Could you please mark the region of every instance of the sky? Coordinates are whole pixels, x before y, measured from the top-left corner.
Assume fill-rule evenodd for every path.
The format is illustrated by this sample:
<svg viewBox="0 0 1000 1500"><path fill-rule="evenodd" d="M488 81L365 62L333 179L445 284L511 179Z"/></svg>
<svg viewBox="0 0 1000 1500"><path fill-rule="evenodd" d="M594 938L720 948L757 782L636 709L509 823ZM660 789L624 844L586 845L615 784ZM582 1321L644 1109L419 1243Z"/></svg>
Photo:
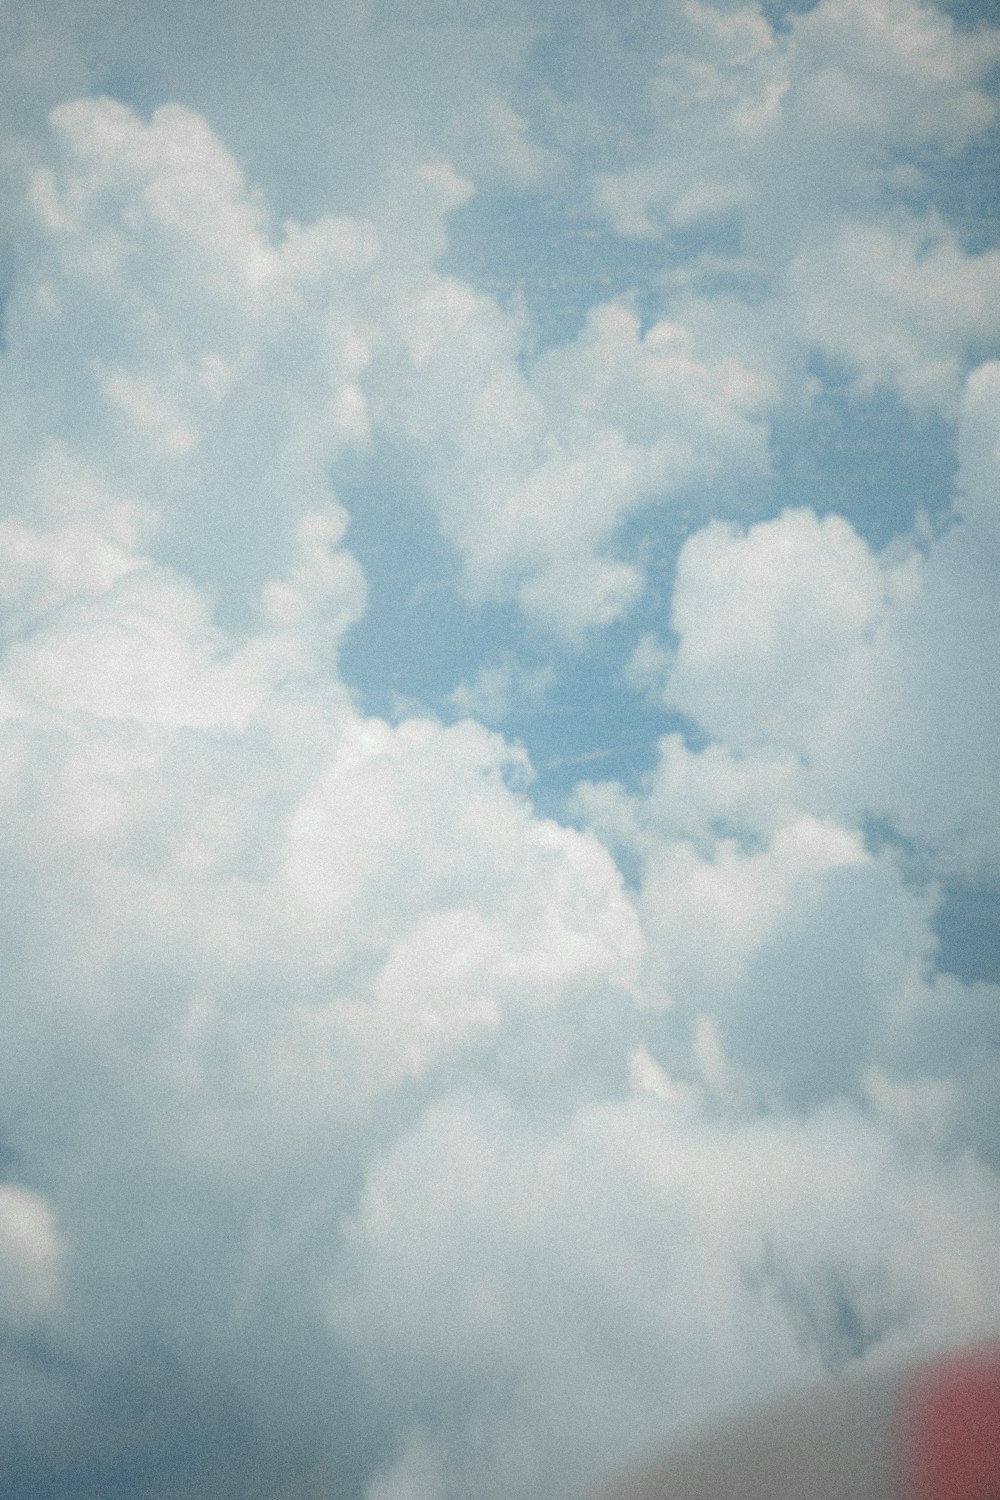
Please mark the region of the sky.
<svg viewBox="0 0 1000 1500"><path fill-rule="evenodd" d="M642 1455L699 1422L823 1377L1000 1330L1000 31L985 0L660 0L228 0L4 0L0 12L0 827L0 1442L3 1500L581 1500Z"/></svg>

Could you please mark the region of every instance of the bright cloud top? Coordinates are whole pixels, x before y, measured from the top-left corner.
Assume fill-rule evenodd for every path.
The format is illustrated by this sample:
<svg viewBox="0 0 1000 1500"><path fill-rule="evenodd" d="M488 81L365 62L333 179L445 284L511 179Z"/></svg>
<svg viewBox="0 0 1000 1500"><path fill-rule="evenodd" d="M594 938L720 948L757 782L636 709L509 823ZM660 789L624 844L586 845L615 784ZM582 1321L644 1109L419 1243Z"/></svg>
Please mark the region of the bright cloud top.
<svg viewBox="0 0 1000 1500"><path fill-rule="evenodd" d="M347 1496L370 1500L582 1495L683 1425L786 1384L1000 1325L1000 972L981 936L1000 882L996 579L1000 573L1000 238L975 168L994 131L999 35L908 0L795 9L686 3L625 25L607 8L381 5L340 17L293 5L267 71L218 19L187 35L174 6L150 16L145 52L105 3L26 6L6 61L2 398L5 499L0 531L3 1054L0 1100L0 1434L11 1496ZM647 751L575 787L545 772L611 756L585 747L587 722ZM262 0L246 23L262 39L277 23Z"/></svg>

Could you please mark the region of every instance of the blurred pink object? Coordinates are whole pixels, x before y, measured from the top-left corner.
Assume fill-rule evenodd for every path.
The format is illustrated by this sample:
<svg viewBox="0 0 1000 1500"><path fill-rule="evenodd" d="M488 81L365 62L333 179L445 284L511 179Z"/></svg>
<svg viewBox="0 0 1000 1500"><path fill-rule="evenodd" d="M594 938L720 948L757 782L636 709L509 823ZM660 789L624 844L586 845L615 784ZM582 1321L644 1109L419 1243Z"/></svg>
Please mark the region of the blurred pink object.
<svg viewBox="0 0 1000 1500"><path fill-rule="evenodd" d="M1000 1500L1000 1341L936 1355L908 1367L866 1371L821 1385L701 1435L638 1472L608 1493L607 1500Z"/></svg>

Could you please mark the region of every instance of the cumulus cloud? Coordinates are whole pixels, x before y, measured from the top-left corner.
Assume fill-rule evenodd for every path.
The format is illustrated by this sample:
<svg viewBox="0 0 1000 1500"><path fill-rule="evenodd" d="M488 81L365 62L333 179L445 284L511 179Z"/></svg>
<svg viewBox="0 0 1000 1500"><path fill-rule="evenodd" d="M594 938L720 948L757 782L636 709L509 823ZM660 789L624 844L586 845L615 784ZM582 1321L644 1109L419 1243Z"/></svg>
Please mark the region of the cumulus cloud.
<svg viewBox="0 0 1000 1500"><path fill-rule="evenodd" d="M5 978L0 1083L0 1437L10 1495L406 1499L580 1494L650 1443L730 1404L853 1362L999 1327L996 983L939 972L935 922L946 881L995 879L998 365L989 362L994 258L918 202L927 159L960 152L990 126L992 31L973 39L913 0L820 4L776 27L755 8L688 3L633 38L602 9L386 5L331 15L300 4L282 27L262 0L230 56L226 23L207 11L192 42L173 7L149 15L149 111L107 96L141 94L135 38L115 39L104 0L27 7L5 68L21 118L1 166L10 214L0 385L5 482L0 534L0 942ZM826 375L801 380L815 349L847 370L858 403L891 384L920 424L961 412L951 505L881 551L852 520L773 496L779 431L810 418ZM584 285L574 326L542 337L527 286L504 295L461 271L462 214L544 186L605 257L606 280ZM574 714L659 740L655 763L625 781L582 786L549 817L529 750L497 730L574 683ZM451 602L412 647L441 658L438 705L380 718L352 678L350 650L402 578ZM643 288L614 281L628 235L665 247ZM436 527L449 576L417 578L406 525ZM647 78L641 105L619 109L587 48L609 38L608 78ZM258 42L285 84L302 63L301 109L286 86L248 91ZM366 542L380 527L398 574ZM597 200L619 235L589 222Z"/></svg>
<svg viewBox="0 0 1000 1500"><path fill-rule="evenodd" d="M520 1056L524 1026L552 1053L542 1074L577 1090L572 1015L604 996L627 1008L642 941L610 856L592 839L534 818L523 796L506 785L515 756L478 726L364 721L294 658L248 685L240 671L203 678L204 624L168 592L161 636L153 632L158 599L148 584L125 616L113 611L85 638L32 636L10 667L5 745L5 943L13 992L6 1010L4 1146L25 1181L45 1183L61 1233L65 1283L42 1409L66 1414L60 1384L69 1369L95 1419L137 1380L160 1425L182 1423L185 1400L205 1402L204 1423L226 1425L229 1405L286 1453L323 1453L326 1404L343 1400L336 1343L321 1337L323 1301L352 1184L395 1111L407 1118L440 1070L481 1069L498 1049L512 1088L539 1088L537 1049ZM3 1201L11 1321L21 1324L52 1297L56 1244L44 1201L18 1186ZM158 1464L170 1493L187 1493L182 1448L162 1454L137 1417L89 1460L107 1487ZM75 1473L83 1462L81 1416L48 1429L48 1463ZM260 1458L256 1437L235 1472L246 1485ZM303 1407L289 1392L304 1380L316 1389ZM30 1433L18 1437L26 1464L35 1452Z"/></svg>
<svg viewBox="0 0 1000 1500"><path fill-rule="evenodd" d="M865 813L890 819L901 833L924 844L943 870L963 871L972 879L995 876L998 843L987 789L994 779L996 624L992 604L997 562L995 397L999 367L989 363L975 372L968 382L959 441L960 462L956 510L940 536L877 556L844 519L800 509L742 531L717 522L691 537L681 552L671 614L678 642L666 692L720 741L744 751L763 746L801 757L818 804L855 818Z"/></svg>
<svg viewBox="0 0 1000 1500"><path fill-rule="evenodd" d="M427 719L394 726L359 716L334 672L337 641L365 609L365 582L325 475L343 434L316 421L315 382L322 371L320 413L344 392L332 371L347 333L307 318L297 278L327 281L327 254L364 265L369 240L337 225L270 244L229 159L198 120L169 110L148 125L100 100L60 116L73 161L64 183L42 176L40 225L60 253L49 272L57 313L70 292L88 311L76 360L95 427L45 388L30 331L50 310L31 275L12 310L5 379L36 369L11 407L13 516L4 526L10 642L4 665L5 944L14 988L6 1016L4 1149L25 1184L3 1189L6 1318L18 1336L55 1303L47 1362L32 1371L33 1412L7 1415L14 1475L37 1466L42 1428L50 1474L95 1473L98 1488L157 1485L192 1494L231 1467L231 1482L268 1488L270 1474L326 1453L327 1408L348 1388L320 1313L344 1205L371 1149L365 1120L412 1110L435 1070L465 1058L475 1071L502 1034L512 1086L536 1064L516 1045L517 1014L535 1017L555 1074L573 1037L567 1018L605 993L627 1006L642 939L612 860L596 840L534 817L522 791L523 757L472 721L449 729ZM212 521L238 500L241 528L260 516L270 529L254 627L225 628L198 583L151 556L196 496ZM247 456L218 412L231 392L196 385L208 354L233 361L247 387L231 409L242 423L264 406L280 449L242 486ZM136 328L108 327L136 371L150 368L163 346L177 355L167 379L185 441L164 441L166 399L93 361L108 302L135 314ZM314 363L265 369L271 316L292 343L301 335ZM362 1437L346 1420L332 1442L338 1473L361 1464ZM244 281L237 298L215 263L230 254ZM110 223L111 259L90 256L103 234L94 204ZM214 237L218 200L236 205L228 234ZM129 1417L108 1427L108 1414L132 1391ZM12 1349L5 1384L33 1356ZM96 1423L108 1436L92 1447L85 1433ZM159 1435L186 1430L192 1447Z"/></svg>
<svg viewBox="0 0 1000 1500"><path fill-rule="evenodd" d="M401 410L410 433L431 451L431 490L444 530L463 555L469 588L479 597L513 596L528 612L571 641L590 625L605 625L624 614L643 586L641 568L611 551L623 524L655 503L704 494L733 472L757 479L769 471L766 422L769 381L737 358L705 361L685 328L662 320L643 333L637 314L622 304L592 309L576 341L542 352L525 375L520 368L516 323L501 323L493 302L446 283L422 306L407 338L420 378L408 390ZM431 341L423 338L424 319L434 328ZM505 347L506 360L497 362L497 347Z"/></svg>
<svg viewBox="0 0 1000 1500"><path fill-rule="evenodd" d="M102 507L137 515L152 490L183 569L239 604L268 578L285 515L330 502L328 466L371 441L373 386L382 425L427 463L427 496L446 537L457 547L473 598L510 598L569 640L622 616L644 586L641 563L615 553L622 526L651 505L732 483L731 474L766 477L769 379L737 357L704 358L686 328L663 320L647 331L624 304L595 308L577 339L526 362L526 326L515 312L433 267L444 245L443 221L473 190L446 162L426 163L406 175L374 211L374 222L330 218L277 230L232 157L197 115L163 105L147 124L114 100L62 104L51 117L61 162L32 172L29 199L37 252L7 316L20 373L7 420L14 440L69 413L75 463L88 463L110 444L122 459L113 476L94 474L95 485L112 489ZM223 543L229 564L225 575L198 576ZM54 360L71 329L75 360ZM198 503L208 488L224 497L218 508ZM39 459L25 453L26 486Z"/></svg>
<svg viewBox="0 0 1000 1500"><path fill-rule="evenodd" d="M144 545L156 534L171 559L239 611L280 566L288 522L332 503L327 467L337 453L368 438L367 407L357 379L370 356L363 334L347 311L348 293L377 252L373 230L363 225L331 219L303 229L291 224L278 237L259 198L245 186L238 165L200 118L177 106L162 106L147 124L118 102L100 99L61 105L51 117L58 162L29 172L25 265L5 312L4 423L13 513L22 520L72 521L102 537L86 543L107 571L109 545Z"/></svg>
<svg viewBox="0 0 1000 1500"><path fill-rule="evenodd" d="M930 971L935 942L929 925L935 906L934 892L908 889L892 859L872 856L857 829L801 810L807 787L795 762L732 756L715 745L696 755L675 739L665 741L649 795L630 795L614 785L582 787L577 801L593 827L639 862L637 903L646 940L642 998L645 1006L670 1009L671 1046L680 1065L729 1106L747 1108L753 1100L805 1107L821 1099L863 1094L866 1071L888 1044L898 1010Z"/></svg>
<svg viewBox="0 0 1000 1500"><path fill-rule="evenodd" d="M432 1493L577 1493L589 1475L605 1475L624 1440L632 1450L704 1413L707 1392L764 1391L791 1362L802 1371L835 1367L906 1321L936 1283L955 1322L971 1328L995 1265L996 1182L982 1167L969 1165L961 1185L927 1159L915 1161L871 1123L835 1108L794 1127L766 1121L707 1127L681 1105L644 1095L584 1110L552 1135L529 1134L498 1100L486 1107L462 1097L443 1101L375 1166L346 1235L347 1268L329 1315L357 1348L380 1406L395 1413L405 1433L393 1474L421 1459L421 1472L445 1470ZM457 1443L447 1413L460 1402L472 1411Z"/></svg>
<svg viewBox="0 0 1000 1500"><path fill-rule="evenodd" d="M952 409L971 358L996 352L996 265L993 251L972 255L938 215L914 216L912 207L927 195L931 164L947 164L992 127L997 106L987 84L1000 48L997 31L983 25L973 34L958 29L950 17L915 0L881 0L875 4L823 0L776 29L755 6L722 10L698 3L685 4L648 87L653 129L628 166L596 176L596 201L621 234L676 239L679 231L701 230L686 257L693 271L710 280L719 271L716 244L727 246L730 276L765 292L760 318L772 340L778 328L786 381L799 381L801 358L816 350L845 364L862 388L888 384L910 404Z"/></svg>
<svg viewBox="0 0 1000 1500"><path fill-rule="evenodd" d="M948 228L932 221L908 224L895 231L882 226L850 226L837 235L829 245L791 260L787 275L788 292L797 324L828 356L846 363L862 389L893 384L908 404L952 409L957 404L968 359L995 349L1000 327L995 309L1000 301L1000 258L994 250L977 255L965 254Z"/></svg>

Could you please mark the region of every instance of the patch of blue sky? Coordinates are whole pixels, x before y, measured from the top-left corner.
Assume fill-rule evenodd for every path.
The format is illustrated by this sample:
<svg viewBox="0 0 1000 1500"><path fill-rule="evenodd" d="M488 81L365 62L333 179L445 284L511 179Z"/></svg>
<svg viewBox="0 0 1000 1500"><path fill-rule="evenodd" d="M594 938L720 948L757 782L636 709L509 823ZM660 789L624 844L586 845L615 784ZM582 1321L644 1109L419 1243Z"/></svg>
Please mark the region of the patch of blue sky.
<svg viewBox="0 0 1000 1500"><path fill-rule="evenodd" d="M662 311L662 296L658 283L665 252L660 241L625 239L613 233L570 196L539 191L478 192L448 218L448 249L439 263L440 269L492 294L504 305L518 297L530 318L530 341L534 351L573 340L591 308L606 301L627 300L647 327Z"/></svg>
<svg viewBox="0 0 1000 1500"><path fill-rule="evenodd" d="M660 738L666 733L687 731L697 744L697 731L683 717L647 700L628 685L623 672L633 643L626 637L615 651L614 631L600 652L568 656L559 660L551 689L541 704L514 705L504 728L528 749L537 779L528 789L538 812L565 820L568 815L567 801L580 780L617 780L629 787L637 787L656 762Z"/></svg>
<svg viewBox="0 0 1000 1500"><path fill-rule="evenodd" d="M147 117L171 94L162 75L156 68L135 63L125 66L115 61L97 77L91 91L94 96L107 95L128 105L143 117Z"/></svg>
<svg viewBox="0 0 1000 1500"><path fill-rule="evenodd" d="M459 557L443 538L404 455L384 441L338 476L338 494L352 518L345 542L365 569L368 586L368 605L362 626L347 633L341 655L343 673L366 711L397 719L406 703L430 707L443 699L472 665L495 652L515 628L512 607L472 608L460 595Z"/></svg>
<svg viewBox="0 0 1000 1500"><path fill-rule="evenodd" d="M959 28L969 30L979 29L985 24L994 24L996 19L996 8L993 0L943 0L938 8L950 16Z"/></svg>
<svg viewBox="0 0 1000 1500"><path fill-rule="evenodd" d="M974 255L996 245L1000 226L1000 122L969 144L958 161L948 170L938 173L933 180L932 203L957 233L966 252Z"/></svg>
<svg viewBox="0 0 1000 1500"><path fill-rule="evenodd" d="M897 536L909 532L922 512L934 521L950 506L956 465L954 425L938 413L915 415L891 390L883 389L870 394L857 394L844 374L817 355L809 364L822 388L806 415L786 407L776 415L771 433L774 469L773 508L808 506L820 515L834 512L845 516L874 549L881 549Z"/></svg>
<svg viewBox="0 0 1000 1500"><path fill-rule="evenodd" d="M527 750L537 777L528 790L540 812L565 818L567 795L580 778L620 779L631 785L653 765L660 735L683 726L683 720L652 704L627 684L624 670L642 627L663 625L663 593L651 588L634 616L596 634L584 649L560 648L530 626L511 603L471 603L461 593L457 556L440 535L428 505L405 484L405 467L388 467L384 462L367 464L339 493L353 516L346 541L365 569L370 591L364 622L348 633L341 650L341 670L363 709L394 719L427 710L449 719L462 717L464 710L452 700L458 686L512 656L525 675L545 673L544 691L521 699L515 681L509 705L497 727ZM670 568L678 541L677 537L659 567Z"/></svg>
<svg viewBox="0 0 1000 1500"><path fill-rule="evenodd" d="M959 28L973 30L995 20L995 7L992 0L940 0L935 8L950 16ZM787 27L796 15L803 14L816 8L820 0L760 0L760 11L775 29Z"/></svg>
<svg viewBox="0 0 1000 1500"><path fill-rule="evenodd" d="M1000 890L989 888L970 888L957 885L947 885L944 890L943 899L935 918L935 929L939 944L936 960L938 969L954 975L966 983L977 981L1000 984Z"/></svg>
<svg viewBox="0 0 1000 1500"><path fill-rule="evenodd" d="M451 720L464 712L452 699L458 686L512 656L525 677L545 673L544 688L522 699L515 680L508 708L496 726L527 749L536 777L529 790L536 807L545 814L566 818L568 794L580 779L619 780L632 787L653 767L661 735L682 731L693 745L704 741L690 721L655 702L628 678L626 669L641 635L665 633L675 562L686 535L706 518L703 507L683 503L650 507L621 530L619 554L641 560L647 586L631 612L574 646L563 647L532 625L512 603L470 602L462 592L458 556L441 534L407 455L383 440L339 479L338 494L352 517L346 543L363 565L368 582L368 605L364 620L347 634L341 649L341 670L363 709L394 719L426 709ZM760 492L752 505L756 515L767 509Z"/></svg>
<svg viewBox="0 0 1000 1500"><path fill-rule="evenodd" d="M613 7L587 3L576 9L573 24L568 25L565 7L555 0L536 11L535 36L526 60L527 81L549 94L550 109L543 113L539 130L544 141L568 147L576 156L586 155L589 165L618 162L632 131L641 127L646 115L645 84L667 44L670 33L676 23L670 7L650 5L634 0Z"/></svg>

